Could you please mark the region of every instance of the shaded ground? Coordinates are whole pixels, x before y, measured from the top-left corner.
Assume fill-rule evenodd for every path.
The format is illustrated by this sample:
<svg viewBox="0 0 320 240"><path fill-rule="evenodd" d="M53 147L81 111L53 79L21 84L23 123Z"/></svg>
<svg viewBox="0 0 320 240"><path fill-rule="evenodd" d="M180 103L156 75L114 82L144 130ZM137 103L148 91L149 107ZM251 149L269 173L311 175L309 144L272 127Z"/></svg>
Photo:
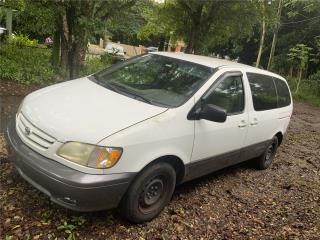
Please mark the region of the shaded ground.
<svg viewBox="0 0 320 240"><path fill-rule="evenodd" d="M301 103L296 103L294 112L289 131L287 142L281 147L271 168L265 171L257 171L250 168L249 164L244 164L224 170L179 186L176 190L172 200L159 217L148 223L139 225L133 225L121 219L116 211L106 211L82 214L66 210L50 202L48 198L27 183L15 172L11 163L7 161L7 155L3 134L0 133L0 205L0 239L32 239L61 239L66 238L71 234L77 239L251 239L320 239L320 109Z"/></svg>
<svg viewBox="0 0 320 240"><path fill-rule="evenodd" d="M25 85L21 84L11 81L5 81L0 79L0 96L23 96L30 92L35 91L33 90L39 89L39 86L37 85Z"/></svg>

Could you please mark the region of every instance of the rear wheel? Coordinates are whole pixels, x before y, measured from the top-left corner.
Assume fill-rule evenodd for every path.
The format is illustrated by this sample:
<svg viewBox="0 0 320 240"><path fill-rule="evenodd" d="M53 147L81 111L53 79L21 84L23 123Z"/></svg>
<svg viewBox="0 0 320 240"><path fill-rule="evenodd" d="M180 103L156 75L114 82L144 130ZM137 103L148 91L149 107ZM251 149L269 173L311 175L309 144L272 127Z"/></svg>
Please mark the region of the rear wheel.
<svg viewBox="0 0 320 240"><path fill-rule="evenodd" d="M267 147L264 153L256 159L255 158L256 167L257 169L262 170L266 169L270 166L273 161L274 157L275 157L279 142L279 141L276 135L273 138Z"/></svg>
<svg viewBox="0 0 320 240"><path fill-rule="evenodd" d="M140 223L151 220L159 214L171 199L175 187L176 181L176 174L174 168L170 164L166 163L159 163L152 165L141 172L131 185L123 199L121 205L121 211L125 218L132 222L136 223Z"/></svg>

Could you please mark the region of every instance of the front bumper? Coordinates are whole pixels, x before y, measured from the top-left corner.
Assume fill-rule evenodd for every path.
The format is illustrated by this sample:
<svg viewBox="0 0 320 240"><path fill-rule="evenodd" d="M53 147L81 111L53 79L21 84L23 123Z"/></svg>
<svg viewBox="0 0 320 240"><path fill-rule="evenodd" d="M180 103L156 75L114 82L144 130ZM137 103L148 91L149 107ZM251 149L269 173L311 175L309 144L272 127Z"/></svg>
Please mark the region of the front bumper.
<svg viewBox="0 0 320 240"><path fill-rule="evenodd" d="M11 122L8 126L6 133L8 144L11 150L11 159L21 176L27 181L39 190L49 196L52 201L64 207L78 211L94 211L113 208L117 207L121 199L135 175L135 173L127 173L103 175L97 175L84 173L70 168L53 160L46 158L34 151L22 142L15 129L15 122Z"/></svg>

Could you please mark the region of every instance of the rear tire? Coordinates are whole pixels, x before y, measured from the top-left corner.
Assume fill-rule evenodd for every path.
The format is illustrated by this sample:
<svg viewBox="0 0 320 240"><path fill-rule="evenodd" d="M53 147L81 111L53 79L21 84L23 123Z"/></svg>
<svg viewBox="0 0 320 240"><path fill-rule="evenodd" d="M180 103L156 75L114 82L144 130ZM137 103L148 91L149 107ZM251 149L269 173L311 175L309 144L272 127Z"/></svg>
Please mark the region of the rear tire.
<svg viewBox="0 0 320 240"><path fill-rule="evenodd" d="M133 182L122 200L120 207L120 211L125 218L131 222L136 223L141 223L147 221L149 221L155 217L161 212L171 199L173 193L175 188L176 182L176 173L173 167L167 163L161 162L150 166L141 172L138 176Z"/></svg>
<svg viewBox="0 0 320 240"><path fill-rule="evenodd" d="M276 154L277 149L279 144L279 140L278 140L277 136L274 136L270 143L268 145L264 153L256 159L255 160L255 165L256 169L260 170L264 170L268 168L271 164Z"/></svg>

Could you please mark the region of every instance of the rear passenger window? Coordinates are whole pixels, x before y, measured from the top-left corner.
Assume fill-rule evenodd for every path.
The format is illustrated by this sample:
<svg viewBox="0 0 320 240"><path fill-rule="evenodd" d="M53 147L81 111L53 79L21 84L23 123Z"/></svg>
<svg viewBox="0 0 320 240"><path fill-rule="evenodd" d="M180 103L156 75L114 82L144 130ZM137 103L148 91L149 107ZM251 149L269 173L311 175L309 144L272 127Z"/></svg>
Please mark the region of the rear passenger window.
<svg viewBox="0 0 320 240"><path fill-rule="evenodd" d="M277 108L277 96L274 81L273 83L273 78L265 75L252 73L247 73L248 78L251 90L254 108L256 111L260 111L272 109Z"/></svg>
<svg viewBox="0 0 320 240"><path fill-rule="evenodd" d="M205 100L207 104L212 104L221 107L225 109L229 115L236 114L242 112L244 109L244 92L243 88L242 79L240 76L229 76L222 80L214 90L207 96Z"/></svg>
<svg viewBox="0 0 320 240"><path fill-rule="evenodd" d="M287 85L284 81L280 79L274 78L274 81L277 89L278 99L278 107L283 107L287 106L291 104L291 99L289 90Z"/></svg>

